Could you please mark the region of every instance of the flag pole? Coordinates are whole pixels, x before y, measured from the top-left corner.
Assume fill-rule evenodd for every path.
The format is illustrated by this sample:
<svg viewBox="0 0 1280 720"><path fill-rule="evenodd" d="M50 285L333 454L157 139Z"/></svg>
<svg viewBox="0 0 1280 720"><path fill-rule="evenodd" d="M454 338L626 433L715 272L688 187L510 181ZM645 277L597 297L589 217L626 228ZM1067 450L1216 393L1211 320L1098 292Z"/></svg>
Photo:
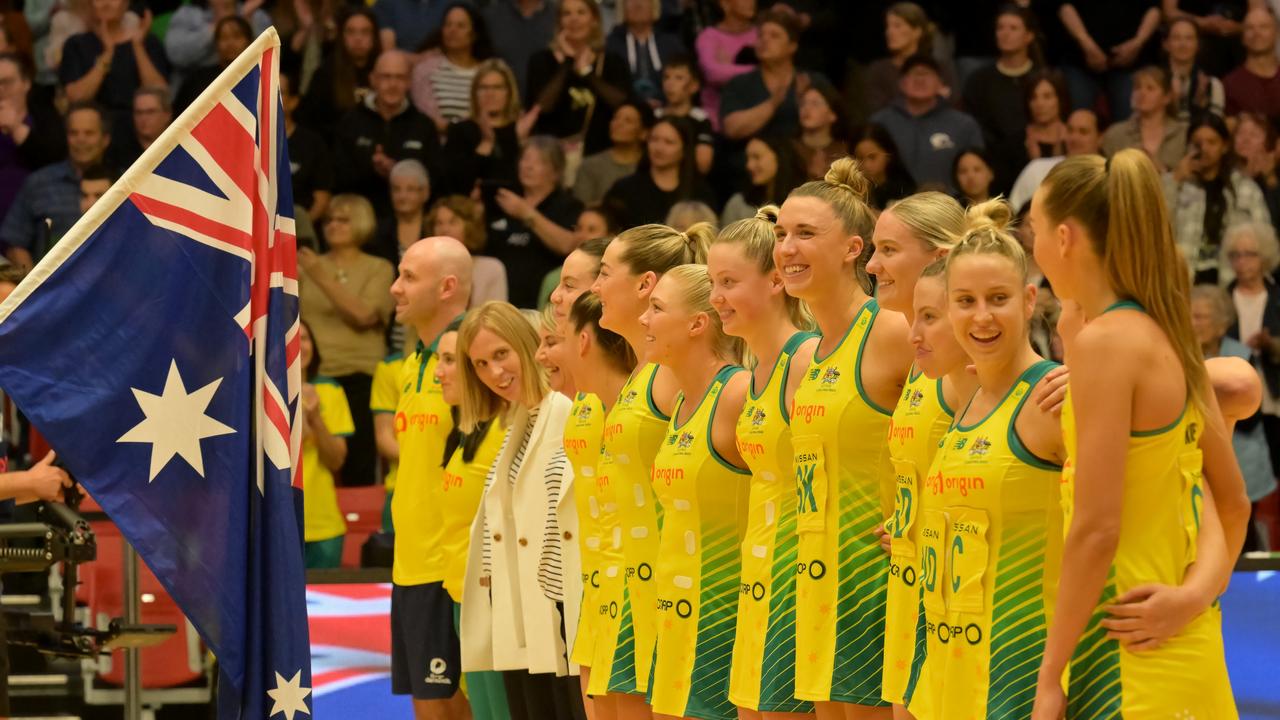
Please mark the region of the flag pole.
<svg viewBox="0 0 1280 720"><path fill-rule="evenodd" d="M130 646L125 649L125 661L124 716L125 720L142 720L141 698L141 657L139 648ZM126 539L123 543L124 566L125 623L129 626L134 626L140 623L140 614L138 590L138 556L132 545Z"/></svg>

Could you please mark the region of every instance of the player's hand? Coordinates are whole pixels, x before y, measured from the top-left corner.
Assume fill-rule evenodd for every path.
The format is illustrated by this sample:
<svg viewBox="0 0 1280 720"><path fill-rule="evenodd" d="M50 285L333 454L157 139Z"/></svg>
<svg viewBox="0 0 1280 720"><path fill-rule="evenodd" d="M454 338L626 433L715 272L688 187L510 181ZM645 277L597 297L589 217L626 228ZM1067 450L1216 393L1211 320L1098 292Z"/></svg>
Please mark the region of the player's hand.
<svg viewBox="0 0 1280 720"><path fill-rule="evenodd" d="M53 465L57 455L51 450L42 460L26 472L27 492L18 497L19 502L30 502L38 499L53 502L63 502L65 489L70 488L72 484L70 477L66 471Z"/></svg>
<svg viewBox="0 0 1280 720"><path fill-rule="evenodd" d="M873 531L877 538L881 548L886 554L891 554L891 539L890 535L886 529L884 523L880 523Z"/></svg>
<svg viewBox="0 0 1280 720"><path fill-rule="evenodd" d="M1064 364L1054 369L1045 375L1044 381L1038 384L1032 395L1032 400L1037 403L1040 409L1055 416L1060 416L1067 392L1069 376L1068 369Z"/></svg>
<svg viewBox="0 0 1280 720"><path fill-rule="evenodd" d="M1117 640L1128 650L1135 652L1156 649L1164 642L1175 635L1207 608L1207 604L1192 591L1184 587L1159 584L1149 584L1135 587L1117 598L1114 603L1105 608L1109 616L1101 621L1101 625L1108 630L1107 638Z"/></svg>
<svg viewBox="0 0 1280 720"><path fill-rule="evenodd" d="M1032 720L1061 720L1065 717L1066 701L1065 693L1062 688L1060 680L1056 679L1049 681L1041 679L1038 684L1031 716Z"/></svg>

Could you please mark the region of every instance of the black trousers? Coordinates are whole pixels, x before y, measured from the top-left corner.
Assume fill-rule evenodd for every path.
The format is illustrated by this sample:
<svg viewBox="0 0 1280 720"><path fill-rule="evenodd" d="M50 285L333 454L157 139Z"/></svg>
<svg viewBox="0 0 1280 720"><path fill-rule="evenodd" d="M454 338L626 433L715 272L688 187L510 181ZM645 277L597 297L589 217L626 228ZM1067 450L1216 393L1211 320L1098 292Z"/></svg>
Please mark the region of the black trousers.
<svg viewBox="0 0 1280 720"><path fill-rule="evenodd" d="M376 483L376 443L370 402L372 375L358 373L334 378L342 387L348 401L354 426L354 434L347 439L347 455L340 472L340 485L345 486L368 486Z"/></svg>
<svg viewBox="0 0 1280 720"><path fill-rule="evenodd" d="M502 674L512 720L585 720L586 715L581 696L578 676L559 677L550 673L531 674L526 671L504 671Z"/></svg>

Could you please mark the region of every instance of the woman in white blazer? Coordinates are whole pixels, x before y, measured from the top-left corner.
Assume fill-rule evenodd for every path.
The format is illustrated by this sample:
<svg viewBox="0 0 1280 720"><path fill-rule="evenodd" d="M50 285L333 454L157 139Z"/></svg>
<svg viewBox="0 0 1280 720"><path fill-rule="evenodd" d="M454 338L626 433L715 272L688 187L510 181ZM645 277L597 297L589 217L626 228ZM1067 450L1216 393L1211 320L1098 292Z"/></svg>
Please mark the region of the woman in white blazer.
<svg viewBox="0 0 1280 720"><path fill-rule="evenodd" d="M516 308L504 302L488 302L468 314L459 331L458 350L462 373L461 429L465 432L496 410L506 417L507 435L487 479L484 495L472 525L461 619L462 662L464 671L495 670L504 671L512 720L579 720L585 716L568 659L565 628L575 628L581 597L581 581L576 552L567 555L565 549L576 544L576 521L563 527L557 515L563 489L571 485L572 473L564 453L562 438L571 402L561 394L550 391L544 373L535 359L538 343L537 331Z"/></svg>

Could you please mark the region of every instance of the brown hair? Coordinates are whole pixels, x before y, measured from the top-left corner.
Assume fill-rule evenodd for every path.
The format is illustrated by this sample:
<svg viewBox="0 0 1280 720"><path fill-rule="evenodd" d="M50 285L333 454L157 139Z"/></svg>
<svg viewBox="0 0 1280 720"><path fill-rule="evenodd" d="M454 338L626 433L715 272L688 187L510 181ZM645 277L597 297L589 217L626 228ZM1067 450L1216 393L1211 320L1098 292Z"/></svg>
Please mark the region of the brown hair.
<svg viewBox="0 0 1280 720"><path fill-rule="evenodd" d="M435 202L426 219L427 232L434 234L434 228L440 209L447 209L462 220L464 224L464 238L457 238L473 254L483 252L486 242L486 234L483 213L483 205L463 195L448 195Z"/></svg>
<svg viewBox="0 0 1280 720"><path fill-rule="evenodd" d="M478 116L478 96L480 84L485 76L492 74L500 75L507 87L508 97L502 113L502 120L504 124L514 123L521 116L521 101L519 95L519 89L513 71L503 60L496 58L490 58L478 64L474 73L470 89L470 113L473 118Z"/></svg>
<svg viewBox="0 0 1280 720"><path fill-rule="evenodd" d="M599 323L603 307L598 295L588 292L581 295L576 299L569 311L569 324L575 333L580 332L589 327L596 343L600 348L605 358L615 369L625 374L630 373L637 364L637 358L629 343L620 335L601 327Z"/></svg>

